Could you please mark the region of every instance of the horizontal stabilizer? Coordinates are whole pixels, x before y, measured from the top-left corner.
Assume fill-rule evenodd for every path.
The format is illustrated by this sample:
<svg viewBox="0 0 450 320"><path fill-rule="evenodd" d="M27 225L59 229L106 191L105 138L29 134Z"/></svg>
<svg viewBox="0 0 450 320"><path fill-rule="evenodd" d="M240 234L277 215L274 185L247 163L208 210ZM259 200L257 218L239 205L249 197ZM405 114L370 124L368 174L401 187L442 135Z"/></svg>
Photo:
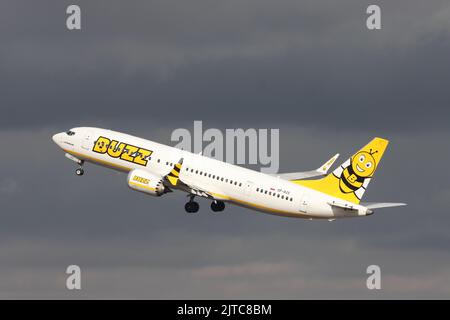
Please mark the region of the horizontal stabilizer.
<svg viewBox="0 0 450 320"><path fill-rule="evenodd" d="M375 209L391 207L404 206L406 206L406 203L397 203L379 202L363 202L359 204L369 209Z"/></svg>
<svg viewBox="0 0 450 320"><path fill-rule="evenodd" d="M273 176L279 177L279 178L287 180L298 180L322 176L326 175L329 169L333 164L336 160L340 154L336 154L322 165L318 168L314 170L302 172L294 172L290 173L274 174Z"/></svg>
<svg viewBox="0 0 450 320"><path fill-rule="evenodd" d="M347 210L351 210L358 211L359 209L360 208L356 205L348 203L338 203L334 201L328 203L330 206L338 208Z"/></svg>

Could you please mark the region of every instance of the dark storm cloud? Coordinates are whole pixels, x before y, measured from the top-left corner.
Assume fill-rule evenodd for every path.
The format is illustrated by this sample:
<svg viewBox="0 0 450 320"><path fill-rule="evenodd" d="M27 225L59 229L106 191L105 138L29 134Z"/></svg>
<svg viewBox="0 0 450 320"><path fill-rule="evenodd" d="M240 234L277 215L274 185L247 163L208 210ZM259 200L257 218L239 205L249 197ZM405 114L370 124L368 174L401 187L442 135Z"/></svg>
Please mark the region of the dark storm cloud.
<svg viewBox="0 0 450 320"><path fill-rule="evenodd" d="M2 131L1 144L10 146L9 152L15 155L2 161L0 197L2 205L0 272L2 297L124 298L229 298L233 297L292 298L375 297L365 286L365 268L371 264L379 264L383 271L383 297L445 297L449 295L447 283L450 276L448 253L450 219L443 211L448 203L445 196L450 188L448 183L433 184L440 176L440 171L422 171L424 162L433 167L450 162L450 155L442 152L439 158L428 159L442 133L395 135L377 176L369 187L368 200L406 201L409 207L382 211L368 218L343 220L332 223L281 218L248 211L229 205L225 214L215 215L208 212L208 201L200 201L202 211L195 217L182 212L184 197L178 193L157 199L127 190L124 175L90 165L86 166L86 175L80 179L73 174L74 164L62 157L62 153L49 140L54 129ZM336 133L332 139L330 131L281 127L281 162L283 171L310 169L334 152L341 151L341 161L371 136L369 131L356 138L350 133ZM84 288L77 296L64 290L64 269L73 262L83 269ZM139 135L161 141L172 130L152 124L153 128L139 131ZM419 188L417 181L429 187ZM421 154L416 152L417 146L421 147Z"/></svg>
<svg viewBox="0 0 450 320"><path fill-rule="evenodd" d="M185 119L219 119L232 122L238 117L242 122L256 121L263 122L276 121L301 125L309 124L353 130L368 127L387 130L404 129L412 130L431 124L435 127L445 127L450 97L445 85L450 79L448 57L450 52L448 15L449 5L438 1L426 8L419 2L398 3L383 2L383 30L371 32L365 28L365 3L326 1L322 3L286 1L228 1L213 5L206 1L131 2L125 9L120 1L79 2L83 12L83 31L73 32L65 31L65 3L52 4L27 11L25 2L3 4L2 21L1 109L9 115L0 119L1 126L52 124L68 121L83 122L89 119L131 119L154 118L166 122L172 120L165 110L184 110ZM354 119L347 126L348 116Z"/></svg>
<svg viewBox="0 0 450 320"><path fill-rule="evenodd" d="M54 298L362 298L441 298L450 297L450 259L448 255L450 219L448 215L450 184L445 176L450 158L448 150L448 105L450 7L446 1L411 1L381 2L383 29L377 33L365 30L365 4L358 1L235 1L128 1L79 1L83 13L82 32L65 31L65 10L69 2L40 1L40 7L25 1L3 1L0 5L0 111L0 144L3 150L0 171L0 201L2 205L0 231L0 298ZM409 207L380 211L368 218L343 220L332 223L280 218L228 206L225 214L210 215L208 201L200 199L201 211L196 217L183 212L185 197L180 192L156 199L128 190L125 175L87 164L83 178L74 176L74 166L51 141L51 134L82 124L115 129L169 144L171 131L179 127L191 129L193 120L204 120L203 128L263 127L280 129L280 171L311 170L338 151L342 154L339 163L377 134L392 142L367 193L367 201L406 201ZM64 289L65 269L70 264L80 264L83 274L83 291L74 294ZM371 264L381 265L383 290L377 293L365 289L365 268Z"/></svg>

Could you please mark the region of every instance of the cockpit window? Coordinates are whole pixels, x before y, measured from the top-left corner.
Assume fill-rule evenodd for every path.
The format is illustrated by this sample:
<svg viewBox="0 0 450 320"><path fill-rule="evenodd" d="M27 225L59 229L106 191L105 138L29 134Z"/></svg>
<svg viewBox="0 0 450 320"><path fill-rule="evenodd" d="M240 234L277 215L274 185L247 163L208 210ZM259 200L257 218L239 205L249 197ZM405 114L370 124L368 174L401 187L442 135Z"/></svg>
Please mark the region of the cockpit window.
<svg viewBox="0 0 450 320"><path fill-rule="evenodd" d="M75 134L75 132L69 130L69 131L66 132L67 135L71 136Z"/></svg>

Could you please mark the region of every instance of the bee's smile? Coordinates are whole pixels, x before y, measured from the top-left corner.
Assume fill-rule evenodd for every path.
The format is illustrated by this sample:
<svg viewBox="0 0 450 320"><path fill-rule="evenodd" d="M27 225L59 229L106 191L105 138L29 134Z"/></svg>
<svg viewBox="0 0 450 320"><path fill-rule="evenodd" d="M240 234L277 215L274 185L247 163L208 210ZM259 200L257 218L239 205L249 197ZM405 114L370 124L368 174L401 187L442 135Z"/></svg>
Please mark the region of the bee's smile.
<svg viewBox="0 0 450 320"><path fill-rule="evenodd" d="M364 172L364 170L360 167L358 166L360 165L356 164L356 167L359 172Z"/></svg>

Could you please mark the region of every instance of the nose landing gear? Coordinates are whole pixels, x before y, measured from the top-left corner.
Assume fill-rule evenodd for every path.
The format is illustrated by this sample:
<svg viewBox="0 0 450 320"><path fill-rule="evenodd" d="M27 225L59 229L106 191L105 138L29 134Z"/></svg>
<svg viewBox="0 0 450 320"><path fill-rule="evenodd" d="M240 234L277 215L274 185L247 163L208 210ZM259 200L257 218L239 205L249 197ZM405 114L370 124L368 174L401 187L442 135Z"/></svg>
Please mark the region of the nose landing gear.
<svg viewBox="0 0 450 320"><path fill-rule="evenodd" d="M85 173L84 172L83 168L84 160L79 159L74 156L73 155L69 153L65 153L65 156L69 159L75 162L79 165L79 169L78 167L75 172L77 176L81 176Z"/></svg>

